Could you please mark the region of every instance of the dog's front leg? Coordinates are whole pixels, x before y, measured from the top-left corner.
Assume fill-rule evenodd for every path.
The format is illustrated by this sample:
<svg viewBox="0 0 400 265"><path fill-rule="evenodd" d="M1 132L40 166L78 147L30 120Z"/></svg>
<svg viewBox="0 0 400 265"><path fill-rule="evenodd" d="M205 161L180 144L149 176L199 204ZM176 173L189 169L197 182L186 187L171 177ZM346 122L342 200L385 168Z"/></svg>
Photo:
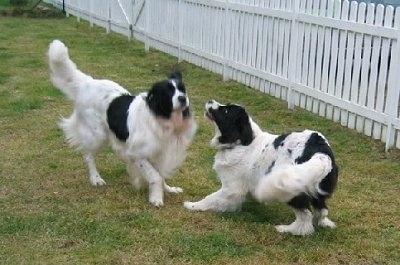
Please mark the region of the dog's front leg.
<svg viewBox="0 0 400 265"><path fill-rule="evenodd" d="M184 202L184 207L190 210L195 211L205 211L210 210L220 212L224 212L229 211L227 212L235 211L239 210L243 201L245 197L244 195L237 193L232 193L228 192L222 188L221 189L207 196L203 199L197 202L190 202L188 201Z"/></svg>
<svg viewBox="0 0 400 265"><path fill-rule="evenodd" d="M135 161L135 164L145 178L148 182L149 184L149 202L155 206L163 206L164 184L164 179L151 164L148 160L144 159L140 159L140 160Z"/></svg>
<svg viewBox="0 0 400 265"><path fill-rule="evenodd" d="M179 187L175 187L169 186L164 180L164 191L170 193L182 193L183 191L183 189Z"/></svg>

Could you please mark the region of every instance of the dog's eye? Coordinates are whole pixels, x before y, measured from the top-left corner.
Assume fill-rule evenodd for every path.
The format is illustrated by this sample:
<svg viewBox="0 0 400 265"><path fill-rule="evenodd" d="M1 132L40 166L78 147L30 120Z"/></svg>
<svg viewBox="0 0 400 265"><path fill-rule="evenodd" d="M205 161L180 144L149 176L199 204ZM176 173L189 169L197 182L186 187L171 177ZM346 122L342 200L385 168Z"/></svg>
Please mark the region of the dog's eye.
<svg viewBox="0 0 400 265"><path fill-rule="evenodd" d="M175 92L175 87L171 85L169 86L168 87L169 91L174 92Z"/></svg>

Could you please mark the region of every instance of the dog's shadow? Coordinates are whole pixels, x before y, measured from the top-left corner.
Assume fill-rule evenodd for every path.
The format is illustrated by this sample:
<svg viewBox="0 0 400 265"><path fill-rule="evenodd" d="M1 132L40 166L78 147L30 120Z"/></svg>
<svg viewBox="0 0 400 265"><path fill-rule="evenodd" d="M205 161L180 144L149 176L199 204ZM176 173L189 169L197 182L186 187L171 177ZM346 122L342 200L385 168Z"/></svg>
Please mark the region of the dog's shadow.
<svg viewBox="0 0 400 265"><path fill-rule="evenodd" d="M277 202L265 204L261 203L251 199L249 199L244 202L240 211L236 212L229 212L221 213L220 215L224 220L230 220L234 222L243 223L267 223L274 224L279 223L283 221L289 221L293 216L293 212L285 204Z"/></svg>

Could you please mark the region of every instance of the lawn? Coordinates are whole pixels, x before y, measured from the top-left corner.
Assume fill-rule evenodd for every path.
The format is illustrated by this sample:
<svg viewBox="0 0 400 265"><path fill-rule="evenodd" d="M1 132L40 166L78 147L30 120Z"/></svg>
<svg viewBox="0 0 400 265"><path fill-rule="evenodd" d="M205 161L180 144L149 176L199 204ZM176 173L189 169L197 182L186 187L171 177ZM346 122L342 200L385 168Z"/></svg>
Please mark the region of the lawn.
<svg viewBox="0 0 400 265"><path fill-rule="evenodd" d="M177 64L177 59L152 49L146 54L143 44L116 34L106 34L105 30L71 18L55 19L36 19L9 17L0 17L0 264L258 264L399 264L400 260L400 166L398 149L385 154L383 144L301 109L288 110L286 103L232 81L223 82L220 76L187 63ZM182 70L199 128L186 160L168 183L184 188L183 194L167 194L163 208L152 207L147 201L147 190L136 191L128 183L124 165L107 147L98 155L98 168L108 185L103 187L94 187L89 184L87 171L80 152L68 146L57 124L59 117L71 113L71 103L50 84L46 53L48 43L55 38L63 40L70 47L70 55L80 68L95 77L113 79L134 93L145 90L154 82L163 78L175 66ZM331 217L339 226L335 229L317 228L315 233L307 238L277 233L273 225L288 223L294 220L293 212L285 205L278 203L264 205L248 200L240 213L190 213L181 206L184 200L197 200L220 187L211 168L215 151L208 145L214 129L203 117L203 105L211 97L223 102L234 102L243 104L261 126L274 134L307 128L319 130L326 135L335 152L340 169L340 179L336 193L328 202Z"/></svg>

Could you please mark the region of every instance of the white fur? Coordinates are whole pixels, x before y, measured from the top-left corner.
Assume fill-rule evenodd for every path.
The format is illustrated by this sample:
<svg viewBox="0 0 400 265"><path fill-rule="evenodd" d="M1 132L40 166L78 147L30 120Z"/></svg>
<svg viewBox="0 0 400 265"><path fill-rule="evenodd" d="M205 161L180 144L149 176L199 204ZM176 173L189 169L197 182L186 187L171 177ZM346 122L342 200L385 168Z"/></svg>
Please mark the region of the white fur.
<svg viewBox="0 0 400 265"><path fill-rule="evenodd" d="M295 164L293 158L301 156L307 140L314 131L307 130L290 134L285 143L290 145L291 153L277 149L273 146L273 141L278 136L262 131L256 123L249 117L254 137L253 141L249 146L220 144L218 138L221 134L215 123L215 134L211 141L211 145L217 148L213 168L222 184L222 188L197 202L184 202L184 208L195 211L205 211L210 210L219 212L240 210L242 204L249 193L260 202L266 202L276 200L287 202L303 192L313 196L318 193L325 194L319 188L319 183L332 169L332 162L329 156L321 153L314 154L311 159L301 164ZM295 210L296 220L289 226L277 226L278 232L289 232L296 235L310 235L314 230L313 225L313 217L312 212ZM324 209L314 217L314 223L324 226L334 227L334 223L327 218L328 210ZM209 101L205 109L218 108L219 103ZM275 164L269 173L268 168L273 160Z"/></svg>
<svg viewBox="0 0 400 265"><path fill-rule="evenodd" d="M178 187L169 187L164 180L181 164L185 157L185 151L196 131L196 124L192 118L178 121L156 118L147 106L145 100L146 92L136 96L129 108L129 112L127 121L129 136L126 142L118 140L108 127L106 113L108 106L114 98L123 94L130 94L128 91L113 81L95 79L81 72L69 58L67 48L62 42L55 40L50 44L48 53L52 83L66 94L74 102L74 109L72 115L68 118L63 118L59 124L63 130L69 143L82 149L86 153L84 157L89 171L89 180L92 185L102 185L106 184L98 172L95 163L95 156L100 147L109 142L115 151L127 163L127 170L131 178L132 184L139 188L148 182L149 188L149 202L156 206L163 206L163 197L164 191L177 193L183 190ZM182 94L176 93L175 98Z"/></svg>

